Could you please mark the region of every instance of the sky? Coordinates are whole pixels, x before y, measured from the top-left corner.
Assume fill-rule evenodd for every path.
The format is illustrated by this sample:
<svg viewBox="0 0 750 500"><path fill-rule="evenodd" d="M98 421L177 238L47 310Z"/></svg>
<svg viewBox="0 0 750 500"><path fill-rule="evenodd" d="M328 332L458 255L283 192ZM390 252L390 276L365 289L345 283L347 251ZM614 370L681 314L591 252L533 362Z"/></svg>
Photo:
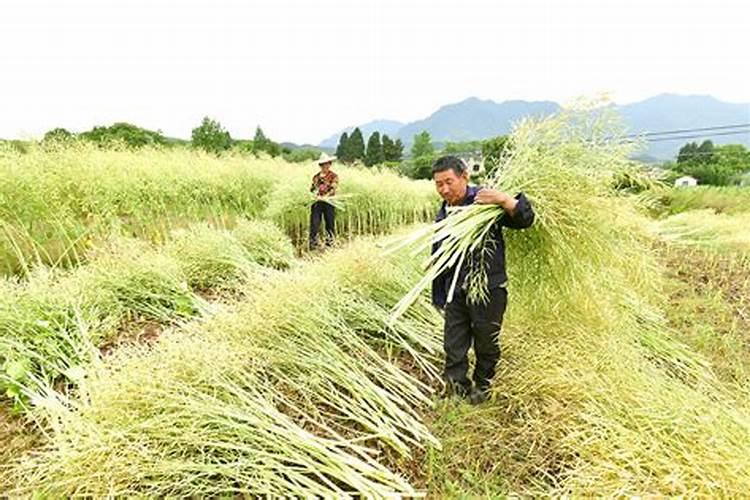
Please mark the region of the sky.
<svg viewBox="0 0 750 500"><path fill-rule="evenodd" d="M76 132L122 120L186 139L205 115L218 120L236 138L251 138L258 124L272 140L315 144L343 128L380 118L406 122L425 118L442 106L474 96L499 102L512 99L565 101L607 92L616 103L627 104L661 93L708 94L729 102L750 104L750 3L746 0L585 0L453 0L242 0L1 0L0 13L0 138L32 138L58 126Z"/></svg>

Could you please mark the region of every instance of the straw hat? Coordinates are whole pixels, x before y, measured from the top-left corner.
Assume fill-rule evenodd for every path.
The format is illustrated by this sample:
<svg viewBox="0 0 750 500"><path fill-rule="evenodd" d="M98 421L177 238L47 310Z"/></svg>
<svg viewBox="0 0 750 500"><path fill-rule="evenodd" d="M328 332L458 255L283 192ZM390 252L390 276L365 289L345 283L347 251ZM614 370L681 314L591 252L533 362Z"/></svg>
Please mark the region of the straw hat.
<svg viewBox="0 0 750 500"><path fill-rule="evenodd" d="M330 156L324 152L322 152L320 157L318 161L318 165L322 165L328 163L332 163L337 158L334 156Z"/></svg>

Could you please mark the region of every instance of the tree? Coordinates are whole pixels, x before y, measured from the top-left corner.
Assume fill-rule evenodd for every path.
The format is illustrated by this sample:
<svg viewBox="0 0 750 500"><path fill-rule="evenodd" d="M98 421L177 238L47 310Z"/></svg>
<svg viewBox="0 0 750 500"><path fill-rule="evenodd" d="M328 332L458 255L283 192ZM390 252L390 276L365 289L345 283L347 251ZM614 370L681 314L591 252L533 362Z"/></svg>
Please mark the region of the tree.
<svg viewBox="0 0 750 500"><path fill-rule="evenodd" d="M371 166L379 164L384 161L383 147L381 141L379 132L375 131L370 136L368 139L367 148L364 160L365 166Z"/></svg>
<svg viewBox="0 0 750 500"><path fill-rule="evenodd" d="M510 147L509 136L498 136L487 140L482 143L482 154L484 161L486 175L491 174L496 168L502 157Z"/></svg>
<svg viewBox="0 0 750 500"><path fill-rule="evenodd" d="M395 145L394 143L387 134L382 134L382 145L383 157L385 161L396 161L392 159L393 150Z"/></svg>
<svg viewBox="0 0 750 500"><path fill-rule="evenodd" d="M416 158L412 158L401 163L399 167L399 170L401 174L414 179L432 179L432 166L435 160L435 154L428 154Z"/></svg>
<svg viewBox="0 0 750 500"><path fill-rule="evenodd" d="M401 161L401 160L403 156L404 145L401 139L399 138L395 141L393 153L393 158L395 158L391 161Z"/></svg>
<svg viewBox="0 0 750 500"><path fill-rule="evenodd" d="M76 136L64 128L58 128L53 129L46 132L42 140L44 142L66 142L71 140Z"/></svg>
<svg viewBox="0 0 750 500"><path fill-rule="evenodd" d="M203 149L208 152L219 153L230 148L232 144L232 140L229 132L224 129L219 122L204 116L200 126L192 130L192 144L196 147Z"/></svg>
<svg viewBox="0 0 750 500"><path fill-rule="evenodd" d="M686 144L679 150L677 158L677 163L700 163L707 164L714 163L716 160L714 153L714 146L711 140L705 140L699 147L696 142L690 142Z"/></svg>
<svg viewBox="0 0 750 500"><path fill-rule="evenodd" d="M254 144L253 140L249 139L237 139L232 141L232 149L240 153L249 154L254 152Z"/></svg>
<svg viewBox="0 0 750 500"><path fill-rule="evenodd" d="M718 146L713 149L718 162L732 167L737 170L750 170L750 151L743 144L726 144L728 145Z"/></svg>
<svg viewBox="0 0 750 500"><path fill-rule="evenodd" d="M347 132L343 132L339 140L335 154L337 158L341 161L347 162L350 161L346 156L347 152L346 148L348 140L348 136Z"/></svg>
<svg viewBox="0 0 750 500"><path fill-rule="evenodd" d="M477 152L482 150L483 145L483 141L475 140L476 141L453 142L447 141L443 149L443 153L447 154L464 153L472 153Z"/></svg>
<svg viewBox="0 0 750 500"><path fill-rule="evenodd" d="M365 155L365 146L363 136L361 131L359 128L355 128L347 142L346 153L347 161L351 162L357 160L363 160Z"/></svg>
<svg viewBox="0 0 750 500"><path fill-rule="evenodd" d="M274 157L281 155L283 151L280 145L267 137L265 135L261 127L257 125L252 145L252 150L256 155L260 152L265 152Z"/></svg>
<svg viewBox="0 0 750 500"><path fill-rule="evenodd" d="M382 147L384 160L390 162L397 162L401 160L403 151L403 142L402 144L399 138L395 143L386 133L382 137Z"/></svg>
<svg viewBox="0 0 750 500"><path fill-rule="evenodd" d="M282 154L282 147L277 143L269 140L265 147L265 151L272 157L276 157Z"/></svg>
<svg viewBox="0 0 750 500"><path fill-rule="evenodd" d="M424 131L415 135L411 151L412 158L402 164L401 172L408 176L417 179L428 179L432 178L432 173L431 168L435 158L434 149L429 132ZM399 147L404 147L401 143ZM400 139L397 143L399 145Z"/></svg>
<svg viewBox="0 0 750 500"><path fill-rule="evenodd" d="M738 184L743 176L743 172L750 171L750 153L743 145L735 144L720 146L714 146L710 140L706 140L699 146L694 142L687 143L679 151L676 163L672 165L672 171L682 175L689 175L696 178L701 184L720 185Z"/></svg>
<svg viewBox="0 0 750 500"><path fill-rule="evenodd" d="M422 132L414 136L414 142L411 149L411 153L413 158L418 158L424 156L431 156L434 152L434 148L432 144L430 134L426 131L422 131Z"/></svg>
<svg viewBox="0 0 750 500"><path fill-rule="evenodd" d="M698 148L696 154L698 156L697 161L704 163L713 163L717 160L714 156L714 144L709 140L705 140Z"/></svg>
<svg viewBox="0 0 750 500"><path fill-rule="evenodd" d="M694 159L697 148L697 144L694 142L690 142L682 146L679 151L677 157L677 163L685 163Z"/></svg>
<svg viewBox="0 0 750 500"><path fill-rule="evenodd" d="M270 141L263 132L261 127L257 125L253 141L255 149L259 151L266 151Z"/></svg>

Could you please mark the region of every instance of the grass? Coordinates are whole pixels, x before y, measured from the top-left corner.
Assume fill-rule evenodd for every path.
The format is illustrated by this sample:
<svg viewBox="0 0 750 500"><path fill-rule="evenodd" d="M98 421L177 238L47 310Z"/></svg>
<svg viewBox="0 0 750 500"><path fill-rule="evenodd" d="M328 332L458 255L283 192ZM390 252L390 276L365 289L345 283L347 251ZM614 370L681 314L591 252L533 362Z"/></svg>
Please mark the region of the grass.
<svg viewBox="0 0 750 500"><path fill-rule="evenodd" d="M260 220L247 221L242 220L237 223L232 232L233 236L242 245L250 260L261 265L277 269L288 269L294 261L294 248L290 240L280 228L271 222Z"/></svg>
<svg viewBox="0 0 750 500"><path fill-rule="evenodd" d="M666 208L668 214L675 214L691 210L710 209L719 213L736 214L750 211L750 190L746 187L731 187L699 186L690 188L673 188L661 193L661 202Z"/></svg>
<svg viewBox="0 0 750 500"><path fill-rule="evenodd" d="M655 221L650 227L661 241L659 254L669 269L669 320L681 334L681 339L709 358L721 378L732 385L746 386L750 379L750 356L748 331L750 327L750 231L750 216L744 212L732 215L717 213L707 209L688 211Z"/></svg>
<svg viewBox="0 0 750 500"><path fill-rule="evenodd" d="M309 216L309 185L316 168L277 160L231 155L217 157L186 149L102 150L80 142L67 147L51 148L33 147L25 154L8 148L0 148L0 274L22 274L38 263L67 267L78 265L85 256L86 249L106 239L114 231L156 243L164 242L176 230L201 222L231 229L238 219L262 217L277 223L296 245L304 244ZM339 233L344 236L390 231L403 223L426 220L431 214L436 197L428 182L415 183L387 171L382 172L336 166L341 179L341 192L346 195L346 209L338 214Z"/></svg>
<svg viewBox="0 0 750 500"><path fill-rule="evenodd" d="M17 404L23 407L28 403L28 394L21 391L22 387L32 386L39 382L51 383L62 379L75 383L81 370L96 354L93 348L111 341L123 324L138 319L149 319L168 323L191 317L199 312L200 301L190 290L177 262L157 252L146 243L129 240L116 240L106 247L93 252L88 265L71 271L51 270L39 267L28 279L7 281L0 307L0 359L3 369L0 373L8 396L15 398Z"/></svg>
<svg viewBox="0 0 750 500"><path fill-rule="evenodd" d="M575 495L741 495L748 483L749 429L747 400L721 382L708 354L678 336L660 311L665 286L647 236L633 231L647 226L638 213L624 206L624 212L613 218L612 206L606 206L612 233L621 239L598 248L602 276L586 277L592 266L573 272L577 287L567 287L562 279L538 281L529 271L544 268L537 257L522 259L525 241L514 241L510 307L503 336L504 353L491 402L478 408L446 400L431 410L429 381L438 376L440 319L422 297L390 329L386 322L391 308L421 275L415 261L397 254L385 259L371 241L333 252L269 279L246 293L249 300L207 320L164 333L155 346L130 345L87 367L79 393L67 396L50 391L39 394L35 415L46 423L49 439L6 471L4 478L14 494L89 495L194 495L318 493L325 496L357 491L377 496L427 491L434 496ZM564 254L565 244L551 261L572 268L581 254ZM410 376L399 369L405 356Z"/></svg>
<svg viewBox="0 0 750 500"><path fill-rule="evenodd" d="M173 229L188 222L212 218L221 220L234 215L252 216L261 210L267 193L275 179L274 161L251 162L239 157L220 159L187 150L106 151L82 144L75 144L70 147L51 150L36 148L24 155L5 150L0 155L2 218L6 223L6 234L2 241L2 260L7 272L18 270L20 259L33 260L40 258L46 264L58 263L75 264L78 260L76 256L92 240L102 235L106 236L115 228L122 228L132 235L158 241Z"/></svg>
<svg viewBox="0 0 750 500"><path fill-rule="evenodd" d="M65 396L48 389L36 395L36 412L47 424L48 440L35 453L24 457L7 473L16 479L14 493L112 495L337 494L355 491L376 496L416 493L406 480L383 463L385 449L404 457L428 443L438 446L415 410L430 406L428 386L397 368L390 358L397 355L418 358L415 366L430 366L439 350L438 315L423 301L393 330L381 323L361 324L356 312L383 319L418 271L413 259L383 259L370 242L363 242L269 279L261 288L251 290L251 299L208 320L163 335L155 347L133 346L120 349L104 361L90 364L76 396ZM356 268L363 272L359 277L351 274Z"/></svg>
<svg viewBox="0 0 750 500"><path fill-rule="evenodd" d="M681 340L708 358L720 378L730 386L746 387L750 379L750 353L747 333L750 326L750 305L747 300L750 295L750 242L750 217L745 211L733 214L715 212L711 208L684 211L655 221L649 226L659 239L659 255L668 269L666 290L669 295L667 311L670 323L679 333Z"/></svg>
<svg viewBox="0 0 750 500"><path fill-rule="evenodd" d="M21 416L13 415L2 405L0 405L0 444L0 477L4 467L20 456L32 450L39 442L39 437L38 433L31 423L25 421ZM0 479L0 491L5 492L13 487L12 479L7 477L4 479Z"/></svg>
<svg viewBox="0 0 750 500"><path fill-rule="evenodd" d="M232 232L203 225L191 226L162 248L138 239L117 237L89 251L86 265L70 270L38 268L26 279L4 280L0 307L0 364L4 391L22 407L28 402L28 394L22 393L22 387L30 385L37 379L51 383L57 381L77 382L77 373L96 356L95 349L118 342L117 338L129 325L146 323L171 325L205 313L208 305L195 292L238 290L249 279L263 275L261 263L278 265L291 251L291 243L278 229L266 222L239 221L237 230L244 244ZM254 239L252 252L245 250L250 236Z"/></svg>
<svg viewBox="0 0 750 500"><path fill-rule="evenodd" d="M0 371L0 387L4 396L14 399L20 408L27 400L23 396L22 388L30 383L33 376L37 375L51 380L79 365L90 354L81 346L86 345L81 337L86 332L82 325L82 313L71 299L76 292L70 282L59 283L48 273L39 272L27 283L21 284L9 281L3 282L3 292L0 298ZM102 325L102 331L106 331L108 325Z"/></svg>
<svg viewBox="0 0 750 500"><path fill-rule="evenodd" d="M180 230L176 230L166 248L167 253L171 254L178 262L191 287L198 290L233 288L250 276L253 270L252 263L244 247L230 231L219 229L215 229L205 224L199 224Z"/></svg>
<svg viewBox="0 0 750 500"><path fill-rule="evenodd" d="M337 167L336 170L340 177L339 193L344 209L337 210L336 221L337 234L349 236L387 233L404 225L433 219L437 197L431 184L425 181L411 181L400 177L392 171L374 169ZM296 244L306 243L308 238L311 197L307 196L311 178L315 171L313 168L296 167L306 175L297 175L277 184L271 193L268 205L261 215L284 229Z"/></svg>
<svg viewBox="0 0 750 500"><path fill-rule="evenodd" d="M665 247L662 251L663 259L667 261L669 279L667 288L669 295L668 319L673 328L679 332L681 340L708 358L717 374L727 384L740 387L750 387L750 259L746 256L709 250L678 247Z"/></svg>
<svg viewBox="0 0 750 500"><path fill-rule="evenodd" d="M717 213L710 209L700 209L687 211L661 219L653 223L653 230L662 238L668 240L674 244L686 247L696 247L731 252L750 253L750 214L746 213L729 214L723 213Z"/></svg>

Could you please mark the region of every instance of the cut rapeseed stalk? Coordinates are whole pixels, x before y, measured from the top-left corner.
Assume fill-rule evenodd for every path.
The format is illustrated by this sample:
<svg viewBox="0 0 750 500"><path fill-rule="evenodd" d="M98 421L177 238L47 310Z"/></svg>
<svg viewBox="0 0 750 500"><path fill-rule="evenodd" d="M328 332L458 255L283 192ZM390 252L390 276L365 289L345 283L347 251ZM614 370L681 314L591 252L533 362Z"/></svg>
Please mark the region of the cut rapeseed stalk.
<svg viewBox="0 0 750 500"><path fill-rule="evenodd" d="M664 320L661 278L647 231L648 223L636 204L637 199L612 190L612 175L617 165L627 161L627 149L609 140L590 140L592 134L579 126L607 131L596 114L569 114L522 124L512 134L514 153L501 164L501 170L493 185L507 192L523 190L534 204L537 220L530 229L505 234L510 296L502 337L503 357L491 390L496 406L491 412L495 419L472 418L460 447L478 446L485 453L472 456L472 471L497 467L498 456L521 455L521 460L508 459L500 468L512 491L526 495L581 496L641 495L738 496L750 485L750 420L747 392L719 382L705 358L679 342ZM478 208L458 212L437 230L454 239L456 253L469 246L460 239L477 233L465 212L475 211L482 224L490 224ZM456 255L439 255L443 262L458 262ZM433 234L427 232L416 240L429 244ZM460 459L453 467L464 467Z"/></svg>
<svg viewBox="0 0 750 500"><path fill-rule="evenodd" d="M534 206L536 221L526 235L509 235L508 239L545 239L558 246L576 242L567 250L575 252L578 245L597 245L596 240L576 238L589 232L602 233L602 227L596 211L588 210L610 202L614 195L612 182L613 175L629 163L627 153L635 147L631 144L622 144L616 141L617 124L608 114L593 107L563 111L558 116L522 121L509 137L511 152L502 158L494 174L486 186L512 194L525 191ZM426 273L394 309L392 319L399 317L419 294L438 276L453 270L449 300L452 296L461 264L469 263L469 295L472 300L480 300L487 294L482 257L488 246L486 238L490 230L503 214L502 208L495 205L472 205L464 207L451 208L446 219L398 241L393 247L413 246L418 254L440 241L440 248L425 261ZM544 258L539 248L530 258Z"/></svg>
<svg viewBox="0 0 750 500"><path fill-rule="evenodd" d="M167 252L173 255L187 277L189 285L198 290L235 288L239 282L246 280L253 272L254 267L242 243L230 231L213 228L206 224L199 224L183 230L176 230L173 234L172 239L166 246Z"/></svg>
<svg viewBox="0 0 750 500"><path fill-rule="evenodd" d="M277 226L272 221L254 220L239 220L231 233L243 247L249 259L261 265L279 269L288 269L294 260L294 248L288 236Z"/></svg>
<svg viewBox="0 0 750 500"><path fill-rule="evenodd" d="M653 223L652 226L655 233L665 240L678 245L703 247L718 250L734 251L750 255L750 213L738 213L733 215L717 213L710 209L703 209L684 212Z"/></svg>
<svg viewBox="0 0 750 500"><path fill-rule="evenodd" d="M7 469L17 495L39 490L51 495L139 495L144 496L298 495L387 497L418 494L405 479L382 462L384 448L407 458L415 447L439 446L419 417L416 408L430 405L426 386L382 357L383 339L373 338L374 327L359 328L359 314L385 317L391 304L403 293L417 266L403 258L384 261L369 242L331 252L322 260L310 261L285 274L279 273L248 292L250 298L207 319L164 334L152 348L139 345L124 346L101 363L90 364L75 395L63 396L48 388L35 395L36 413L47 423L47 444ZM396 330L385 341L397 346L408 344L417 356L425 355L422 345L439 346L439 334L428 327L435 324L437 315L421 302L410 318L412 330ZM357 301L357 314L347 314L343 297ZM378 304L376 297L387 298L387 304ZM374 272L378 280L367 279Z"/></svg>

